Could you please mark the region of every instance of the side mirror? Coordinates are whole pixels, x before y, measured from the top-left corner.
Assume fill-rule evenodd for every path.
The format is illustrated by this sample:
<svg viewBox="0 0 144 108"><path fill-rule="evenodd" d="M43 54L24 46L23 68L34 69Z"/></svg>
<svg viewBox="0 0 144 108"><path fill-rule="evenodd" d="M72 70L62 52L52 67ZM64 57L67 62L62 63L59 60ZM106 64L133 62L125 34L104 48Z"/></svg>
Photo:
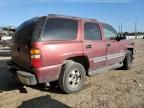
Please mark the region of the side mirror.
<svg viewBox="0 0 144 108"><path fill-rule="evenodd" d="M117 37L117 39L115 40L119 41L127 38L126 37L124 34L118 34Z"/></svg>
<svg viewBox="0 0 144 108"><path fill-rule="evenodd" d="M121 39L122 38L118 35L116 38L117 41L120 41Z"/></svg>

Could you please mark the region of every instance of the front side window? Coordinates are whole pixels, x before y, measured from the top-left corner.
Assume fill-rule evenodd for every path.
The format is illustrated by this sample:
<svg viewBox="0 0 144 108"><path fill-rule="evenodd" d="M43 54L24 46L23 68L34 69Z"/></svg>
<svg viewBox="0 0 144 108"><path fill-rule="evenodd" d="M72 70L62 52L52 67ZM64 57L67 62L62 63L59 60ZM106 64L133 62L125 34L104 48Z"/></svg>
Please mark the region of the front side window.
<svg viewBox="0 0 144 108"><path fill-rule="evenodd" d="M117 36L117 32L109 25L105 24L103 25L104 29L104 33L106 40L115 40Z"/></svg>
<svg viewBox="0 0 144 108"><path fill-rule="evenodd" d="M76 20L69 19L53 18L49 18L46 23L44 29L43 33L42 38L43 41L50 40L72 40L76 39L78 28L78 21Z"/></svg>
<svg viewBox="0 0 144 108"><path fill-rule="evenodd" d="M99 26L98 24L94 23L87 22L86 24L85 22L84 29L84 36L85 40L101 40L102 38Z"/></svg>

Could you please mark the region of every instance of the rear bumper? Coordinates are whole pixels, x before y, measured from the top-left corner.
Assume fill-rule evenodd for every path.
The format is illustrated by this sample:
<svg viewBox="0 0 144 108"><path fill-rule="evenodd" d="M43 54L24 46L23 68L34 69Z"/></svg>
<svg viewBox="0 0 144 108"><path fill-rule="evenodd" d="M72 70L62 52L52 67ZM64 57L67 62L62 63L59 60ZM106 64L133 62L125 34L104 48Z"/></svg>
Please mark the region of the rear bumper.
<svg viewBox="0 0 144 108"><path fill-rule="evenodd" d="M17 78L22 84L29 85L36 85L37 83L37 81L35 75L24 71L16 71L17 77Z"/></svg>
<svg viewBox="0 0 144 108"><path fill-rule="evenodd" d="M37 84L37 80L35 75L26 71L23 70L12 62L10 61L7 62L7 67L10 72L14 75L17 80L23 84L28 85L36 85Z"/></svg>
<svg viewBox="0 0 144 108"><path fill-rule="evenodd" d="M23 69L11 61L7 62L7 67L10 72L15 76L17 80L21 82L22 84L29 85L36 85L38 83L45 83L57 80L59 78L60 68L61 70L61 65L56 65L44 67L38 68L33 68L32 71L34 72L30 72Z"/></svg>

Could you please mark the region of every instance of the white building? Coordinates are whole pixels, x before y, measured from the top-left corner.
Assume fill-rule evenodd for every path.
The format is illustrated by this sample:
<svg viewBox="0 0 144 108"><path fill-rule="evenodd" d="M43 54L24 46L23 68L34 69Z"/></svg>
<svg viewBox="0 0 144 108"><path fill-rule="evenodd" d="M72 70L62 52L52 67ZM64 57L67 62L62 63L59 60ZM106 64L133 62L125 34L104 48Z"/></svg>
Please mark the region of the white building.
<svg viewBox="0 0 144 108"><path fill-rule="evenodd" d="M4 30L1 28L0 29L0 40L3 40L1 41L6 40L10 40L12 37L13 36L9 34L12 34L12 31Z"/></svg>
<svg viewBox="0 0 144 108"><path fill-rule="evenodd" d="M139 35L137 36L126 36L126 39L144 39L144 35Z"/></svg>

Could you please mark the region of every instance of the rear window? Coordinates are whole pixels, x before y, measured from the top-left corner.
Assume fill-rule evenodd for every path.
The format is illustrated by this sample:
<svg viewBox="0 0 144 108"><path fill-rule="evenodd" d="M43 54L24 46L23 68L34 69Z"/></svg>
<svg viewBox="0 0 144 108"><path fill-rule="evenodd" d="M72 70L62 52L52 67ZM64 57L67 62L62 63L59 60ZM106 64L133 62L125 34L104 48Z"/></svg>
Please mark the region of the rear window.
<svg viewBox="0 0 144 108"><path fill-rule="evenodd" d="M54 40L72 40L76 39L78 28L78 21L69 19L53 18L49 18L46 23L44 29L43 34L41 39L43 40L41 41Z"/></svg>
<svg viewBox="0 0 144 108"><path fill-rule="evenodd" d="M14 39L14 42L23 44L27 44L31 42L32 38L32 36L34 29L35 24L37 20L38 19L33 19L29 20L23 23L17 28L13 39Z"/></svg>

